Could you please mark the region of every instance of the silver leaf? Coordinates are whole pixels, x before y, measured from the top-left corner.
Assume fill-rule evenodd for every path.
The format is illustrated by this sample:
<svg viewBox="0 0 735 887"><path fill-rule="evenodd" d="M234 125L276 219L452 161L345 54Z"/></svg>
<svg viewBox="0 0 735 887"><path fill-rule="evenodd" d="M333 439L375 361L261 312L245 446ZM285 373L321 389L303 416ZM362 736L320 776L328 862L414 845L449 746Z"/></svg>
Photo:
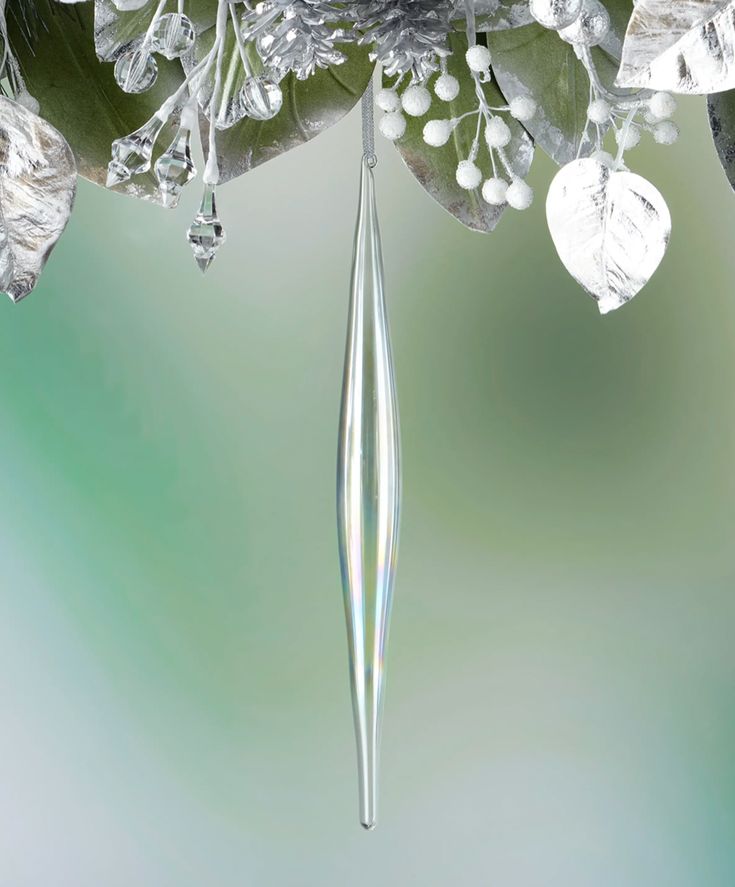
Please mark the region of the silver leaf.
<svg viewBox="0 0 735 887"><path fill-rule="evenodd" d="M528 0L475 0L475 12L478 32L491 31L520 27L535 22L530 12ZM456 13L463 19L466 12L466 5L465 0L459 0Z"/></svg>
<svg viewBox="0 0 735 887"><path fill-rule="evenodd" d="M2 212L0 223L0 289L17 302L33 289L50 253L64 229L70 216L75 195L77 171L72 151L60 133L43 119L7 98L0 95L0 208Z"/></svg>
<svg viewBox="0 0 735 887"><path fill-rule="evenodd" d="M602 315L615 310L634 297L650 279L662 260L670 239L671 219L665 200L657 189L645 179L628 171L616 171L594 159L582 159L568 164L559 171L550 187L547 200L547 221L552 238L560 258L569 272L597 301Z"/></svg>
<svg viewBox="0 0 735 887"><path fill-rule="evenodd" d="M735 88L735 0L638 0L630 20L624 44L622 63L616 84L623 87L643 87L685 94L706 94Z"/></svg>

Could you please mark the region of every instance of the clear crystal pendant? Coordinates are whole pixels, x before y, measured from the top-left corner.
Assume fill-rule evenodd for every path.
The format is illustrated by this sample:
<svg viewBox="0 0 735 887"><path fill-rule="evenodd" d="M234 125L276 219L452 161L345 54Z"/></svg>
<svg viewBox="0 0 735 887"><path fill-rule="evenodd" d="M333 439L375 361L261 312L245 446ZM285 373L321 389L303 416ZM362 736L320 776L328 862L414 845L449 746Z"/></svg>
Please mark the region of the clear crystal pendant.
<svg viewBox="0 0 735 887"><path fill-rule="evenodd" d="M283 97L281 87L265 75L251 76L246 79L241 91L241 101L246 114L253 119L263 121L271 119L277 115L283 105Z"/></svg>
<svg viewBox="0 0 735 887"><path fill-rule="evenodd" d="M205 183L201 204L199 210L188 231L187 237L195 259L201 271L205 273L214 258L220 246L224 243L226 236L220 220L217 216L215 198L215 184Z"/></svg>
<svg viewBox="0 0 735 887"><path fill-rule="evenodd" d="M159 185L164 206L172 209L177 205L182 188L197 174L191 155L191 127L181 124L173 141L166 151L157 159L154 169Z"/></svg>
<svg viewBox="0 0 735 887"><path fill-rule="evenodd" d="M111 187L127 180L133 176L147 171L150 167L153 147L165 121L155 115L144 126L132 133L114 141L111 146L112 154L112 159L108 165L108 172L106 186Z"/></svg>
<svg viewBox="0 0 735 887"><path fill-rule="evenodd" d="M135 94L144 92L152 87L158 76L158 67L155 58L147 51L143 49L136 49L125 53L119 57L114 67L114 74L116 82L124 92Z"/></svg>
<svg viewBox="0 0 735 887"><path fill-rule="evenodd" d="M360 820L364 827L371 830L376 824L378 763L383 695L384 665L397 551L400 499L399 429L393 365L383 284L383 264L371 162L373 154L363 157L359 208L355 242L338 448L337 499L339 545L347 627L352 697L358 761Z"/></svg>
<svg viewBox="0 0 735 887"><path fill-rule="evenodd" d="M192 48L196 38L195 29L190 19L182 13L172 13L162 14L156 23L152 37L152 48L154 52L158 52L170 60L180 57Z"/></svg>

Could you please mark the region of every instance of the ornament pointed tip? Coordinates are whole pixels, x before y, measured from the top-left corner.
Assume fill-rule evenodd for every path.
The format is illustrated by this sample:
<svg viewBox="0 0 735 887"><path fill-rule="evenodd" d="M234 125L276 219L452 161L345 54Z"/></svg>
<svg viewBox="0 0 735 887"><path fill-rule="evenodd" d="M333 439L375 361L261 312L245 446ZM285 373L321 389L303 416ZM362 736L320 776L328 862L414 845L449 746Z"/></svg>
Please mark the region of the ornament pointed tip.
<svg viewBox="0 0 735 887"><path fill-rule="evenodd" d="M196 260L198 266L200 270L203 274L206 273L212 262L213 256L209 257L197 257Z"/></svg>
<svg viewBox="0 0 735 887"><path fill-rule="evenodd" d="M361 825L365 831L374 831L377 825L376 821L374 818L368 821L361 821Z"/></svg>

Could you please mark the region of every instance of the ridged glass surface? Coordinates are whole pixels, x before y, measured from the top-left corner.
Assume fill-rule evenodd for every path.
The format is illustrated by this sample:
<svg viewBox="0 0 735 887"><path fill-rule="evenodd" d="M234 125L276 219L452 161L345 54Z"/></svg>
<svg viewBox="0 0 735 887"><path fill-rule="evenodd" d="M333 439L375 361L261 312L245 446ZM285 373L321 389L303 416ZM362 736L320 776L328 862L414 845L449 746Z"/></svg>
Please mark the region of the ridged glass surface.
<svg viewBox="0 0 735 887"><path fill-rule="evenodd" d="M360 820L365 828L374 828L376 817L378 762L385 656L396 558L400 499L399 438L394 376L383 285L383 266L372 169L363 159L348 327L339 438L337 492L339 542L348 636L353 705L357 744L360 799Z"/></svg>

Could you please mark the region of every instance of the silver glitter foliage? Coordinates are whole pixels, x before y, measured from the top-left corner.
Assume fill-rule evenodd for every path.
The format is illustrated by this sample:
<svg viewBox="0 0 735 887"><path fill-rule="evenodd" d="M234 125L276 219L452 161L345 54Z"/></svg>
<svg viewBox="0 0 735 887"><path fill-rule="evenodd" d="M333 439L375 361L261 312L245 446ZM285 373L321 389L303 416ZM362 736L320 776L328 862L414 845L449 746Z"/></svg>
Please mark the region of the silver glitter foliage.
<svg viewBox="0 0 735 887"><path fill-rule="evenodd" d="M433 72L438 70L440 59L449 55L447 37L452 28L451 19L455 7L452 0L373 0L373 2L356 4L356 29L361 32L360 43L372 46L371 56L383 66L387 77L411 72L416 80L423 81Z"/></svg>
<svg viewBox="0 0 735 887"><path fill-rule="evenodd" d="M271 0L257 7L250 21L244 25L260 31L257 41L257 49L266 68L278 73L281 77L293 71L299 80L305 80L319 68L325 68L343 63L347 58L336 44L344 38L344 31L337 26L344 19L345 11L342 7L322 0ZM270 22L258 30L258 19Z"/></svg>

